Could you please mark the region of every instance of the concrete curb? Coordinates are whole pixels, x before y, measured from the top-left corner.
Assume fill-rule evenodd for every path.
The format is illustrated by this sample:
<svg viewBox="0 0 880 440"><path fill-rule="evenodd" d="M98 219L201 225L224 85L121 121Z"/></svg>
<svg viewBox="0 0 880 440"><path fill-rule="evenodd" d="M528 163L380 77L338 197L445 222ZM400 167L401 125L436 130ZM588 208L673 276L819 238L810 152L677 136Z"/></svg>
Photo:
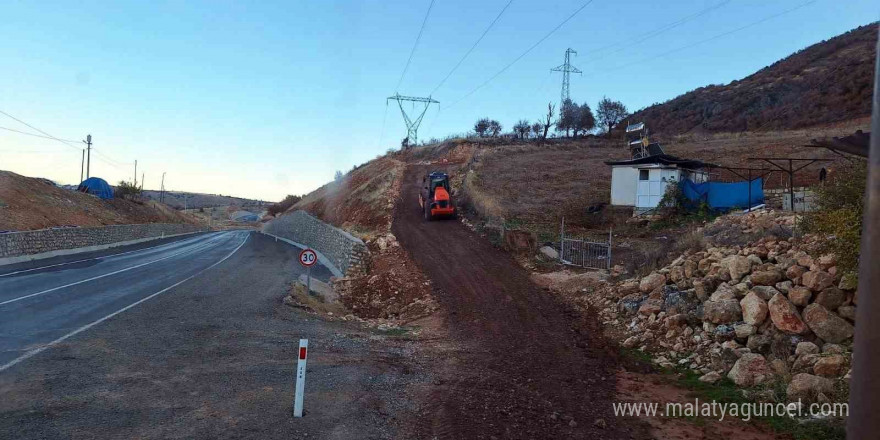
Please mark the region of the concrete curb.
<svg viewBox="0 0 880 440"><path fill-rule="evenodd" d="M306 245L281 237L268 233L261 231L259 231L261 234L266 235L287 243L301 249L312 249L317 254L319 262L330 270L333 275L340 278L344 277L344 274L327 258L319 251Z"/></svg>
<svg viewBox="0 0 880 440"><path fill-rule="evenodd" d="M58 256L69 255L102 250L160 239L202 233L211 231L195 231L185 233L159 236L100 245L69 249L64 249L35 254L10 257L0 258L0 266L32 261L44 259Z"/></svg>

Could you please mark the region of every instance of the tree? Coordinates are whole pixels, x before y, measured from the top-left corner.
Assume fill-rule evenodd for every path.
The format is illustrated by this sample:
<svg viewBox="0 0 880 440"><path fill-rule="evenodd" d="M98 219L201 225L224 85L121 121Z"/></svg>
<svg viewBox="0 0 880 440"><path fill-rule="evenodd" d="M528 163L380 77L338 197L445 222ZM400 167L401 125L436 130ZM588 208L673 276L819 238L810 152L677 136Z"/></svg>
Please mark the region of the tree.
<svg viewBox="0 0 880 440"><path fill-rule="evenodd" d="M577 114L579 107L569 99L566 99L563 104L560 110L560 116L556 123L556 130L561 132L564 131L567 138L569 135L569 131L575 127L575 122L577 118Z"/></svg>
<svg viewBox="0 0 880 440"><path fill-rule="evenodd" d="M338 182L342 180L344 176L344 174L339 170L337 170L334 175L334 181Z"/></svg>
<svg viewBox="0 0 880 440"><path fill-rule="evenodd" d="M488 130L491 134L492 137L497 137L500 133L502 130L502 125L496 120L490 120L489 123Z"/></svg>
<svg viewBox="0 0 880 440"><path fill-rule="evenodd" d="M138 197L142 194L142 190L137 186L133 183L124 181L120 181L114 190L114 197L132 200Z"/></svg>
<svg viewBox="0 0 880 440"><path fill-rule="evenodd" d="M406 150L409 146L409 140L408 136L404 138L403 138L401 142L401 148L402 150Z"/></svg>
<svg viewBox="0 0 880 440"><path fill-rule="evenodd" d="M543 122L543 129L542 138L545 139L547 138L547 134L549 129L552 124L552 119L554 115L554 111L555 107L552 103L548 103L548 111L544 121Z"/></svg>
<svg viewBox="0 0 880 440"><path fill-rule="evenodd" d="M529 125L528 121L524 120L519 120L513 127L514 133L519 136L520 139L525 139L529 134L531 130L531 126Z"/></svg>
<svg viewBox="0 0 880 440"><path fill-rule="evenodd" d="M532 133L533 133L535 138L540 138L543 127L542 123L539 121L532 124L531 129Z"/></svg>
<svg viewBox="0 0 880 440"><path fill-rule="evenodd" d="M270 205L266 212L274 217L281 213L286 212L288 209L301 200L301 196L291 195L287 195L281 202Z"/></svg>
<svg viewBox="0 0 880 440"><path fill-rule="evenodd" d="M619 101L613 101L604 96L603 98L599 103L597 109L597 115L599 123L603 126L607 128L607 132L609 132L628 115L626 107Z"/></svg>
<svg viewBox="0 0 880 440"><path fill-rule="evenodd" d="M490 130L490 122L489 118L481 118L475 123L474 130L479 137L485 137L486 133Z"/></svg>
<svg viewBox="0 0 880 440"><path fill-rule="evenodd" d="M577 137L579 132L581 132L585 135L590 131L594 129L596 125L596 121L591 109L587 103L584 103L578 108L577 115L574 122L573 128L575 137Z"/></svg>

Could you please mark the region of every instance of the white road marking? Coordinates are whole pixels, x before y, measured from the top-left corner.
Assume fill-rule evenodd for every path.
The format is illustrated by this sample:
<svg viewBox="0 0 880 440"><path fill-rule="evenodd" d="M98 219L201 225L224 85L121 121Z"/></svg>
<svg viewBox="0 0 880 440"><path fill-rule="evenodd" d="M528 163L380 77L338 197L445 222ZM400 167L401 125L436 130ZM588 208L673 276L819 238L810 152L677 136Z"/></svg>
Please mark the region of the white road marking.
<svg viewBox="0 0 880 440"><path fill-rule="evenodd" d="M127 306L101 318L93 322L83 326L40 347L27 352L23 355L1 366L0 367L0 372L4 371L9 368L52 347L63 341L103 322L115 316L140 304L178 286L207 271L223 262L229 258L243 246L251 235L249 233L242 242L232 252L210 266L172 285L139 300Z"/></svg>
<svg viewBox="0 0 880 440"><path fill-rule="evenodd" d="M190 239L188 238L183 240L170 242L144 248L124 252L97 257L49 265L29 269L25 269L3 274L0 274L0 277L10 276L16 274L23 273L61 266L79 263L89 261L103 259L109 259L113 257L124 255L137 252L152 250L170 244L180 244ZM198 237L189 237L193 239Z"/></svg>
<svg viewBox="0 0 880 440"><path fill-rule="evenodd" d="M202 245L198 245L198 246L188 249L154 260L125 268L86 279L45 290L43 291L30 294L0 302L0 306L48 293L65 288L77 285L91 281L131 270L181 255L187 253L193 252L201 249Z"/></svg>

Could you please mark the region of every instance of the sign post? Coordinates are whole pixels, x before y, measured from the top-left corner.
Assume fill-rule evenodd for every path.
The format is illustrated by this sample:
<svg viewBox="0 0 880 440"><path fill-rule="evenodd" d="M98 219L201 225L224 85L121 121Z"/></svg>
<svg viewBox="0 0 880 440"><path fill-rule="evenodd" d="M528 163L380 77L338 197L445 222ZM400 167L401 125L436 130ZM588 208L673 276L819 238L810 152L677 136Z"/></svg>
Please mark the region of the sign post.
<svg viewBox="0 0 880 440"><path fill-rule="evenodd" d="M299 344L295 390L294 413L294 417L303 417L303 403L305 380L308 346L308 339L300 339Z"/></svg>
<svg viewBox="0 0 880 440"><path fill-rule="evenodd" d="M311 293L310 286L310 275L311 267L316 264L318 260L317 255L315 251L308 248L301 251L299 257L300 263L307 268L307 285L306 283L307 291L307 295Z"/></svg>

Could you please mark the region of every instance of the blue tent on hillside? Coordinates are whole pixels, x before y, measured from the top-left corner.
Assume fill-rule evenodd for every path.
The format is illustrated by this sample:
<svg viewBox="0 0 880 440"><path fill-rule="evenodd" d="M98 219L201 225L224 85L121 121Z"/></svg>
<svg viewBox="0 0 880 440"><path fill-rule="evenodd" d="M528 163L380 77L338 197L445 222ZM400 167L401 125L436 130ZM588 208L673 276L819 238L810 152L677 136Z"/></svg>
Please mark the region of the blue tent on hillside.
<svg viewBox="0 0 880 440"><path fill-rule="evenodd" d="M114 195L112 187L103 179L95 177L90 177L82 182L77 189L79 191L94 195L102 199L113 199Z"/></svg>

